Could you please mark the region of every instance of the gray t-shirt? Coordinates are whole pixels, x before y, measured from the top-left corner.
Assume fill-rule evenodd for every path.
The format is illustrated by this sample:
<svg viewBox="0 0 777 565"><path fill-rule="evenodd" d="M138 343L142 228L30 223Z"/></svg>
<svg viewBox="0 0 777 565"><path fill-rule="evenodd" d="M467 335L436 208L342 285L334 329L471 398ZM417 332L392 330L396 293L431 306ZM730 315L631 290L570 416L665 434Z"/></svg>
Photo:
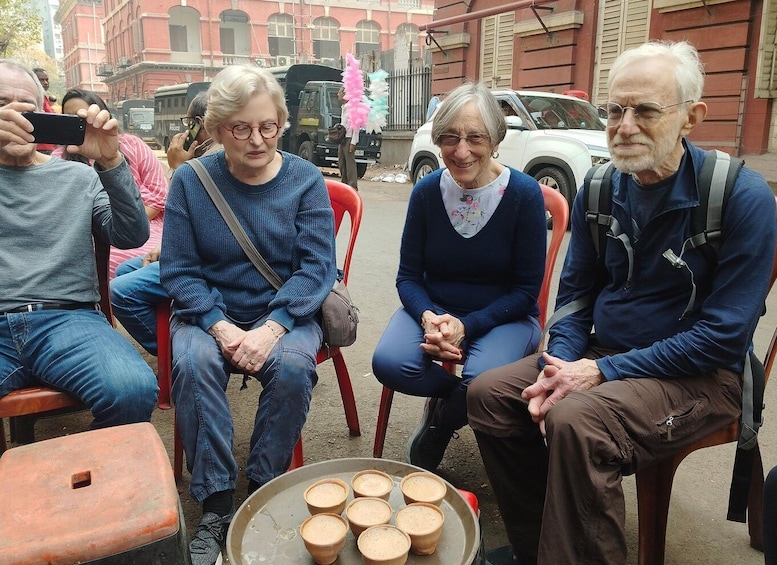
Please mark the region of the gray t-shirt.
<svg viewBox="0 0 777 565"><path fill-rule="evenodd" d="M0 313L29 303L46 302L95 302L99 300L92 234L93 226L105 241L118 248L140 247L149 238L148 220L136 185L126 162L110 170L98 172L87 165L54 157L42 164L26 167L8 167L0 165Z"/></svg>

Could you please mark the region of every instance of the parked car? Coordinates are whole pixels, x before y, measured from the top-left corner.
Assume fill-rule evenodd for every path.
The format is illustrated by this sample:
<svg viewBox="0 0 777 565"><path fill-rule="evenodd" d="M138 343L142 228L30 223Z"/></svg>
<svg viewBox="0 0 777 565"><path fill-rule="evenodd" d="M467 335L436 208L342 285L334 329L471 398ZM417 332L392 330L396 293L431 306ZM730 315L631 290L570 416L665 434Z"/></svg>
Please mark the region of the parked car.
<svg viewBox="0 0 777 565"><path fill-rule="evenodd" d="M591 166L609 161L610 157L606 142L605 127L595 107L580 98L544 92L503 90L493 90L494 94L505 112L508 129L506 136L498 148L498 161L531 175L541 183L560 191L571 206L578 189L582 185L586 173ZM443 166L439 148L432 143L431 136L432 118L417 130L413 140L407 165L414 183L427 174Z"/></svg>

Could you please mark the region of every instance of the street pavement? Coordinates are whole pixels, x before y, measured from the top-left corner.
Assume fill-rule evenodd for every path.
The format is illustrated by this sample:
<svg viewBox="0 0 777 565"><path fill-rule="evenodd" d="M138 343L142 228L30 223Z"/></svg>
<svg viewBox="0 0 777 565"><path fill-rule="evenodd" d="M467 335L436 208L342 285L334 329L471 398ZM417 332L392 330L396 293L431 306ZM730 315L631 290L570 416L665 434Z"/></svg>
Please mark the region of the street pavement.
<svg viewBox="0 0 777 565"><path fill-rule="evenodd" d="M356 396L362 433L360 437L349 437L335 375L329 361L321 365L308 420L303 432L305 459L307 464L334 458L371 456L381 387L372 374L370 361L373 350L391 315L399 305L394 283L398 261L399 243L411 186L407 183L375 182L361 179L360 192L364 201L364 215L351 269L349 288L353 299L360 309L359 337L356 343L344 351ZM750 548L747 526L725 520L734 451L734 444L702 450L690 455L677 471L670 510L665 565L762 565L763 554ZM439 474L456 486L474 492L479 500L486 547L490 549L506 544L506 539L471 430L466 428L453 440L439 469ZM404 460L407 439L415 428L422 411L423 399L395 394L384 452L384 458ZM236 423L235 454L243 473L259 387L254 381L246 391L239 391L241 378L229 384L228 394ZM765 425L759 437L766 471L777 464L777 423L773 422L771 407L777 404L777 387L773 386L766 393ZM90 418L84 413L42 420L37 427L37 438L42 439L86 429ZM624 482L627 519L626 525L630 564L636 563L637 524L635 491L633 477L627 477ZM777 296L771 296L755 337L756 353L763 355L777 321ZM172 457L173 411L156 410L152 420ZM192 534L200 515L200 509L187 494L188 474L185 470L180 490L188 529ZM238 505L245 497L246 480L240 475L236 495ZM555 285L565 252L564 246L557 264L551 303L555 294ZM341 253L346 241L338 237L338 248ZM451 248L450 261L461 260ZM156 359L146 356L155 369ZM748 164L763 160L748 158ZM374 176L369 170L365 178Z"/></svg>

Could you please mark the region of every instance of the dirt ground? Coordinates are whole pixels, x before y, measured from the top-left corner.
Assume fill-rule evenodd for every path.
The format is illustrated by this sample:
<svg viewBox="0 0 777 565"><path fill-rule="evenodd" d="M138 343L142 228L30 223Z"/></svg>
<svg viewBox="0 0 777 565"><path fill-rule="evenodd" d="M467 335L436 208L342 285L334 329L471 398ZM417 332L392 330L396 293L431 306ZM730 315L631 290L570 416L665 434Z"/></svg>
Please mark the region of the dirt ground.
<svg viewBox="0 0 777 565"><path fill-rule="evenodd" d="M363 180L359 182L365 210L351 271L349 287L354 300L361 310L358 341L344 351L356 397L362 436L349 437L340 396L331 361L319 365L319 380L303 435L305 464L336 458L371 457L381 387L372 374L370 361L373 350L391 315L399 305L394 284L398 259L399 242L411 184ZM764 556L749 547L746 526L725 520L733 450L731 445L692 455L682 465L675 480L667 544L666 565L716 564L761 565ZM485 544L489 549L504 545L506 538L471 430L465 427L451 443L438 473L456 487L472 491L479 499ZM257 398L261 387L253 380L247 390L239 391L242 378L234 377L230 384L228 392L235 423L234 453L241 470L237 483L236 504L242 503L246 495L246 480L242 473L245 464ZM383 457L404 462L407 439L417 425L424 399L395 394ZM41 420L36 427L38 440L88 429L88 412ZM633 477L624 480L627 516L626 522L629 563L636 563L637 524ZM192 534L200 516L200 508L188 494L188 474L186 470L179 486L187 527ZM172 458L173 410L156 410L152 420ZM762 448L767 469L776 463L774 453L777 426L767 425L762 433ZM755 349L762 354L772 330L762 321ZM368 169L365 180L386 172L402 172L397 168ZM145 355L150 365L156 370L156 358ZM338 237L338 250L344 249L345 241ZM772 387L766 394L773 397L777 387Z"/></svg>

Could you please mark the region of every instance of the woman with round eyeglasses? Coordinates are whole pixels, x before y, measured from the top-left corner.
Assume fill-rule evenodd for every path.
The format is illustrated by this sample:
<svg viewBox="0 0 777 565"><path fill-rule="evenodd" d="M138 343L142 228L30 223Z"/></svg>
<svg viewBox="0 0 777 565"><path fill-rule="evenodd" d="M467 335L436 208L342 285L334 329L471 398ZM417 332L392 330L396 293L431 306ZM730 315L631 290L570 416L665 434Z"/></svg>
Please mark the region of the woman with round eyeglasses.
<svg viewBox="0 0 777 565"><path fill-rule="evenodd" d="M540 339L537 300L543 278L546 248L546 225L544 201L537 180L497 162L499 144L507 134L504 115L495 97L481 84L464 84L446 96L434 118L431 134L446 167L422 178L411 193L401 245L399 269L396 282L402 306L391 319L373 354L372 367L377 379L387 387L406 394L428 397L420 423L407 445L408 462L432 471L438 466L455 431L467 424L466 393L469 383L485 370L515 361L536 350ZM463 364L460 377L451 375L439 364L440 360Z"/></svg>
<svg viewBox="0 0 777 565"><path fill-rule="evenodd" d="M245 472L249 481L249 493L286 471L306 418L316 377L316 354L323 340L317 314L336 277L334 219L323 176L313 164L277 149L288 114L283 90L269 72L254 66L231 66L218 73L209 89L204 128L224 149L199 158L259 253L284 282L278 291L264 278L249 260L208 195L194 170L187 163L177 169L170 188L160 262L161 282L174 302L171 331L173 361L172 390L177 422L191 478L190 494L203 505L203 515L190 546L193 565L212 565L217 559L234 511L233 495L239 466L232 455L233 421L225 392L231 373L244 373L243 385L253 376L262 386L252 388L258 404Z"/></svg>

